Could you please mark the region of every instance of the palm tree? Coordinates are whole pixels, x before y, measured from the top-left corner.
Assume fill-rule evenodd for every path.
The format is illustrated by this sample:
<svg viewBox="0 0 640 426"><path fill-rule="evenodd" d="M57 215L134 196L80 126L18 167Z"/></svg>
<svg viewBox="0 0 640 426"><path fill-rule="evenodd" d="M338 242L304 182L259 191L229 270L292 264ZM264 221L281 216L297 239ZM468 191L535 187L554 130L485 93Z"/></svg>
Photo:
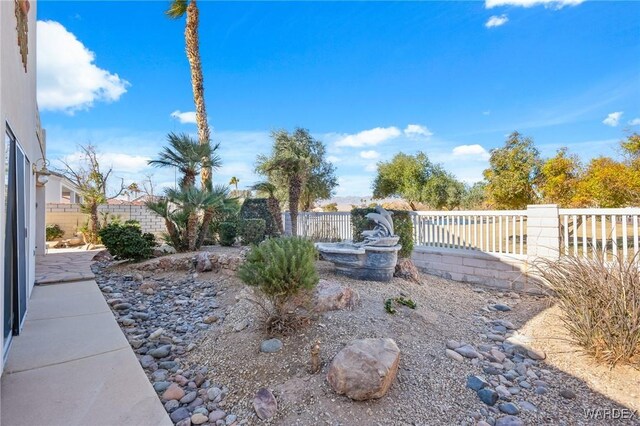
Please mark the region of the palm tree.
<svg viewBox="0 0 640 426"><path fill-rule="evenodd" d="M181 134L170 133L167 138L170 146L165 146L159 155L158 159L149 161L148 164L158 167L176 167L183 176L179 186L182 188L190 188L194 187L197 174L206 167L210 169L218 169L221 165L221 160L216 152L219 147L219 143L212 147L209 143L205 144L200 144L185 133Z"/></svg>
<svg viewBox="0 0 640 426"><path fill-rule="evenodd" d="M230 180L229 184L235 186L236 191L238 190L238 186L239 180L237 177L233 176Z"/></svg>
<svg viewBox="0 0 640 426"><path fill-rule="evenodd" d="M171 19L178 19L186 15L185 35L186 53L189 62L193 95L196 111L196 121L198 129L198 137L200 145L208 145L210 142L210 130L208 125L207 118L204 95L204 86L199 44L198 28L199 24L199 11L195 0L172 0L169 8L166 13ZM201 171L202 188L211 189L212 184L211 177L212 167L205 165Z"/></svg>
<svg viewBox="0 0 640 426"><path fill-rule="evenodd" d="M273 132L272 137L274 141L273 150L270 157L259 155L257 159L256 171L268 176L276 174L284 178L288 191L288 199L293 235L297 235L297 221L300 197L304 185L310 174L313 163L309 147L312 137L305 129L296 129L292 135L283 130Z"/></svg>

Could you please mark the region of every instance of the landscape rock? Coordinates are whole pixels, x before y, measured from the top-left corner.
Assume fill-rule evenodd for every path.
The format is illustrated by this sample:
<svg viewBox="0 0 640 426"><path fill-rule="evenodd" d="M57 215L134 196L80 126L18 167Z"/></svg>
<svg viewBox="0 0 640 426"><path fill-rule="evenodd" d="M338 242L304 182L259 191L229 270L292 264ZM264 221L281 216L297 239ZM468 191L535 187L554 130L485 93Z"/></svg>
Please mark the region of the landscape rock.
<svg viewBox="0 0 640 426"><path fill-rule="evenodd" d="M196 413L192 415L190 419L192 424L197 425L199 425L205 423L209 420L207 416L201 413Z"/></svg>
<svg viewBox="0 0 640 426"><path fill-rule="evenodd" d="M515 403L507 402L509 403L503 403L498 406L499 410L504 413L511 415L515 415L519 414L520 411L517 405L513 404Z"/></svg>
<svg viewBox="0 0 640 426"><path fill-rule="evenodd" d="M346 309L353 309L359 301L359 296L357 292L351 288L336 282L321 279L316 287L315 298L315 310L318 312L322 312Z"/></svg>
<svg viewBox="0 0 640 426"><path fill-rule="evenodd" d="M567 399L574 399L576 398L576 394L571 390L567 389L563 389L565 390L560 391L560 395L564 398Z"/></svg>
<svg viewBox="0 0 640 426"><path fill-rule="evenodd" d="M445 352L446 356L454 360L459 362L463 362L464 360L463 356L453 350L449 349L445 349Z"/></svg>
<svg viewBox="0 0 640 426"><path fill-rule="evenodd" d="M490 406L493 406L498 401L499 397L497 392L492 389L488 388L483 388L479 390L478 389L477 394L481 401Z"/></svg>
<svg viewBox="0 0 640 426"><path fill-rule="evenodd" d="M170 416L171 420L175 423L176 423L182 420L190 417L190 413L186 407L180 407L171 413Z"/></svg>
<svg viewBox="0 0 640 426"><path fill-rule="evenodd" d="M515 416L509 415L496 419L495 426L523 426L524 422L519 418Z"/></svg>
<svg viewBox="0 0 640 426"><path fill-rule="evenodd" d="M179 400L184 397L185 393L185 391L178 385L179 384L173 383L165 390L162 396L162 399L166 401L167 400Z"/></svg>
<svg viewBox="0 0 640 426"><path fill-rule="evenodd" d="M415 265L411 259L407 258L398 258L397 262L395 267L394 276L400 278L413 282L417 284L421 284L420 275Z"/></svg>
<svg viewBox="0 0 640 426"><path fill-rule="evenodd" d="M467 387L473 390L477 391L481 389L489 386L489 384L483 377L479 376L474 376L472 375L467 378Z"/></svg>
<svg viewBox="0 0 640 426"><path fill-rule="evenodd" d="M326 378L333 389L339 394L343 394L354 400L365 400L379 398L385 395L397 375L400 351L394 340L388 338L378 339L370 338L353 341L336 355L332 361Z"/></svg>
<svg viewBox="0 0 640 426"><path fill-rule="evenodd" d="M256 394L253 401L253 406L256 413L259 418L263 420L270 419L276 414L277 410L277 402L274 396L271 391L265 388L261 388Z"/></svg>
<svg viewBox="0 0 640 426"><path fill-rule="evenodd" d="M478 353L473 347L473 346L466 344L468 345L465 345L455 349L455 353L456 352L463 356L467 358L478 358L479 354Z"/></svg>
<svg viewBox="0 0 640 426"><path fill-rule="evenodd" d="M266 353L273 353L277 352L281 350L283 345L281 341L278 339L274 338L272 339L266 340L261 343L260 351Z"/></svg>
<svg viewBox="0 0 640 426"><path fill-rule="evenodd" d="M200 252L196 257L196 271L200 273L202 272L211 271L212 269L212 264L209 258L209 253L205 252Z"/></svg>

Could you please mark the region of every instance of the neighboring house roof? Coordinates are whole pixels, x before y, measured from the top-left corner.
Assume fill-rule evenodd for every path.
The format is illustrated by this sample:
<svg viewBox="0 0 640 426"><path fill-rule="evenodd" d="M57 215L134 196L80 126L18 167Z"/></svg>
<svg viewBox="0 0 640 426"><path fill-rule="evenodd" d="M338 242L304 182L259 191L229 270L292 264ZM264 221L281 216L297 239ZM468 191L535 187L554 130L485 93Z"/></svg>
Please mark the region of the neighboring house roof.
<svg viewBox="0 0 640 426"><path fill-rule="evenodd" d="M54 171L50 171L51 175L50 175L49 179L57 179L61 181L64 185L68 187L79 194L80 190L75 183L68 178L62 174Z"/></svg>

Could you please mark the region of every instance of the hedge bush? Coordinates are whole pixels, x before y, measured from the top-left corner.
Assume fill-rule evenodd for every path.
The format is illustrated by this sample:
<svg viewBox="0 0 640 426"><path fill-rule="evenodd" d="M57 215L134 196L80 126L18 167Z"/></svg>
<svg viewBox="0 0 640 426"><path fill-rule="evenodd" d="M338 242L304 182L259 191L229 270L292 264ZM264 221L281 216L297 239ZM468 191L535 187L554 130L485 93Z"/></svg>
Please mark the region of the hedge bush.
<svg viewBox="0 0 640 426"><path fill-rule="evenodd" d="M265 239L265 231L266 225L264 219L245 219L240 221L239 226L238 232L240 235L242 244L244 245L255 244L259 243Z"/></svg>
<svg viewBox="0 0 640 426"><path fill-rule="evenodd" d="M231 246L235 243L237 232L237 224L234 222L221 222L219 225L219 239L220 245L225 246Z"/></svg>
<svg viewBox="0 0 640 426"><path fill-rule="evenodd" d="M53 225L47 225L46 228L46 241L51 241L64 235L64 231L60 228L60 226L56 224L51 224Z"/></svg>
<svg viewBox="0 0 640 426"><path fill-rule="evenodd" d="M401 210L386 210L392 213L395 234L400 237L399 243L402 247L398 254L401 258L410 258L412 253L414 244L413 237L413 225L409 211ZM375 207L367 207L365 208L353 208L351 211L351 221L353 232L353 238L354 242L359 242L363 240L362 232L366 230L373 230L376 224L366 218L366 214L376 212Z"/></svg>
<svg viewBox="0 0 640 426"><path fill-rule="evenodd" d="M139 223L136 221L128 221L124 223L113 222L105 226L98 232L103 244L116 259L139 260L151 257L156 244L154 235L149 233L142 233Z"/></svg>
<svg viewBox="0 0 640 426"><path fill-rule="evenodd" d="M280 236L279 224L280 218L274 217L275 212L272 213L273 207L270 202L276 202L276 200L271 200L264 198L247 198L244 202L240 210L240 220L253 219L262 219L265 223L265 236L270 237L276 237Z"/></svg>

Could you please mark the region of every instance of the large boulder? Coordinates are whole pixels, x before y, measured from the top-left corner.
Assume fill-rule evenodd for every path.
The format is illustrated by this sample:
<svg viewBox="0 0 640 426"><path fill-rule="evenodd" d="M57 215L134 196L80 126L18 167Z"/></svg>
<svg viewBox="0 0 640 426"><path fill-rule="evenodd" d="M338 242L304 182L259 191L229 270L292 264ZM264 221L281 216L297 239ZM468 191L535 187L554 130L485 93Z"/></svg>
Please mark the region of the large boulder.
<svg viewBox="0 0 640 426"><path fill-rule="evenodd" d="M339 394L343 394L354 400L364 400L380 398L385 395L397 375L400 351L394 340L387 338L378 339L370 338L354 341L339 352L332 361L327 375L327 379L332 388Z"/></svg>
<svg viewBox="0 0 640 426"><path fill-rule="evenodd" d="M207 252L199 252L195 259L196 268L196 272L202 273L201 272L211 271L212 269L212 263Z"/></svg>
<svg viewBox="0 0 640 426"><path fill-rule="evenodd" d="M316 288L315 301L315 308L317 312L323 312L335 310L351 309L358 304L359 296L357 292L351 288L332 281L324 280L320 280Z"/></svg>

